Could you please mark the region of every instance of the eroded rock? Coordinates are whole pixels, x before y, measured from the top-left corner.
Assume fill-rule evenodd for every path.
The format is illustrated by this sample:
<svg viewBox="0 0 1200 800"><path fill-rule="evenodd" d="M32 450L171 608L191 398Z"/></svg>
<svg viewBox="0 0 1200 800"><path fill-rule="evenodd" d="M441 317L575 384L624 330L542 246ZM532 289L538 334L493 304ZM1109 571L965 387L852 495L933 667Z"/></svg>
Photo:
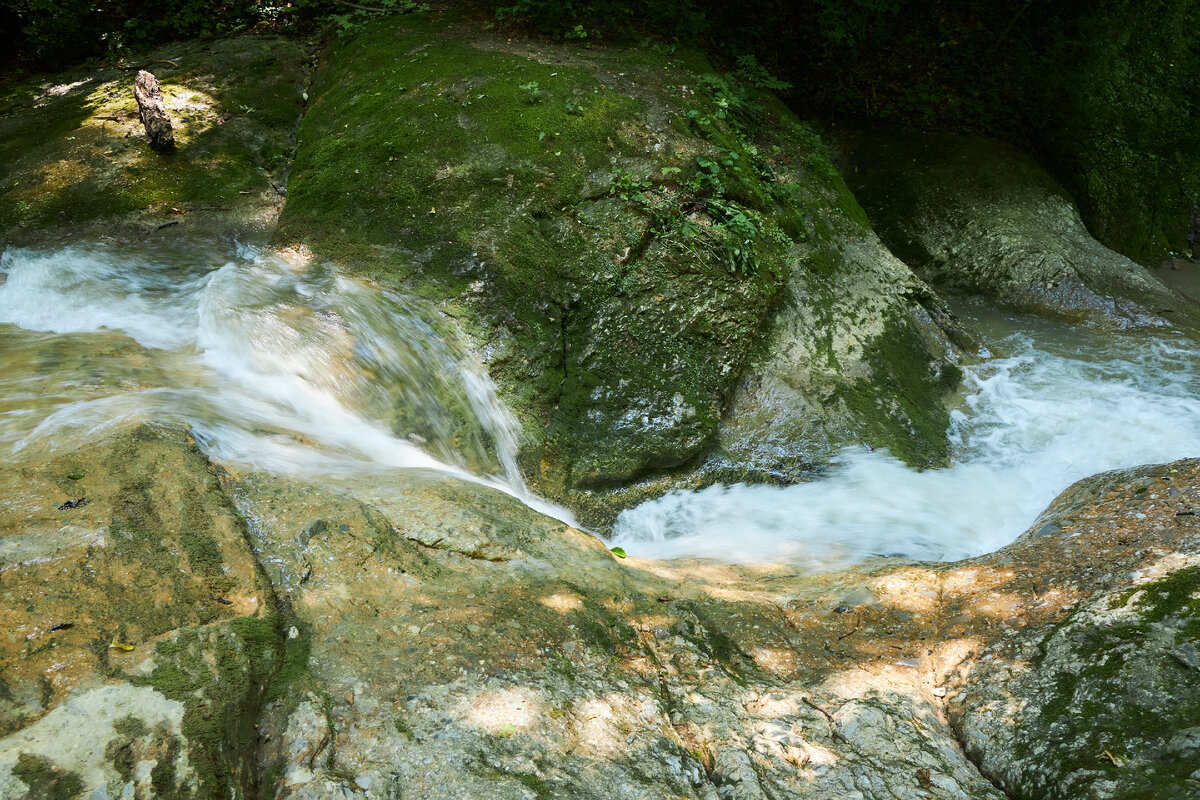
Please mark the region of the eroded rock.
<svg viewBox="0 0 1200 800"><path fill-rule="evenodd" d="M313 85L313 104L300 129L296 163L279 239L433 299L464 328L525 429L521 466L541 493L572 506L589 525L604 527L622 509L667 489L747 476L790 482L808 476L843 446L866 440L918 465L937 464L945 455L943 398L954 377L956 355L925 306L941 309L930 291L882 248L815 135L770 94L754 91L736 114L727 113L731 81L694 52L681 59L645 49L545 46L449 21L436 14L375 22L331 47Z"/></svg>
<svg viewBox="0 0 1200 800"><path fill-rule="evenodd" d="M896 132L855 134L844 137L851 184L887 245L935 286L975 294L1021 310L1118 327L1175 325L1194 330L1200 320L1200 304L1169 288L1139 264L1101 245L1088 233L1071 198L1032 159L1009 145L977 137Z"/></svg>
<svg viewBox="0 0 1200 800"><path fill-rule="evenodd" d="M273 595L259 570L236 511L222 493L208 461L182 432L143 426L56 457L8 465L0 473L0 589L4 598L0 713L0 795L7 797L206 797L255 796L255 718L281 646L275 623ZM61 497L86 489L88 504L60 511Z"/></svg>

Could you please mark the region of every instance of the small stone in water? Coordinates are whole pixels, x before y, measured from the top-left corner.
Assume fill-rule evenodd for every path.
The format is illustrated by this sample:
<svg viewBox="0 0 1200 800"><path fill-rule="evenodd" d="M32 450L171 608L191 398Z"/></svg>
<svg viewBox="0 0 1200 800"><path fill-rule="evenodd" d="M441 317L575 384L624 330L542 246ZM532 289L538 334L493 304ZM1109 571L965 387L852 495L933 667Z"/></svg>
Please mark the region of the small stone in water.
<svg viewBox="0 0 1200 800"><path fill-rule="evenodd" d="M845 604L840 604L833 609L833 613L846 613L852 611L853 607L849 605Z"/></svg>

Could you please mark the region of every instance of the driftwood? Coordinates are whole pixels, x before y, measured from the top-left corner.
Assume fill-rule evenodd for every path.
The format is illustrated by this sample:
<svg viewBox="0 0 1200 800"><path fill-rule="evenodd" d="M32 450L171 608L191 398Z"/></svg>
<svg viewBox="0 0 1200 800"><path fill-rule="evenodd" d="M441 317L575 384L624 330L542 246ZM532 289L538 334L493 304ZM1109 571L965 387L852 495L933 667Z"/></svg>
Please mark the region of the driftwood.
<svg viewBox="0 0 1200 800"><path fill-rule="evenodd" d="M134 92L138 105L140 118L145 128L151 148L159 152L165 153L173 151L175 147L172 125L165 108L161 91L157 80L152 73L142 70L138 72L134 85Z"/></svg>

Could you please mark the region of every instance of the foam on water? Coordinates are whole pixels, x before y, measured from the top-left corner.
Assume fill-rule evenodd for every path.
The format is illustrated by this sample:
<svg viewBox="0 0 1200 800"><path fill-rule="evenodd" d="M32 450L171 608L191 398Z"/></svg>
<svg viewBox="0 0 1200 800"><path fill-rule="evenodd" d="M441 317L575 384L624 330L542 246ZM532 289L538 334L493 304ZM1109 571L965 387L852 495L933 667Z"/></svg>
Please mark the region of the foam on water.
<svg viewBox="0 0 1200 800"><path fill-rule="evenodd" d="M1200 455L1200 357L1193 342L1127 335L1117 339L1084 329L1070 329L1035 320L1022 320L1023 332L1002 331L1004 319L981 316L975 322L993 333L993 350L1003 354L966 369L966 392L952 419L955 463L947 469L915 471L884 452L844 451L828 478L789 487L735 485L674 493L621 513L613 540L631 554L652 558L703 557L732 562L792 562L818 569L883 555L933 560L955 559L989 552L1017 538L1056 495L1076 480L1101 471Z"/></svg>
<svg viewBox="0 0 1200 800"><path fill-rule="evenodd" d="M0 285L0 458L72 449L116 425L142 420L183 423L212 455L237 466L305 477L371 475L394 469L433 469L501 488L541 511L571 522L571 513L527 493L516 466L517 427L484 373L426 303L353 280L301 257L263 250L194 243L165 250L78 246L44 251L9 249L0 264L8 278ZM705 557L732 562L791 562L812 570L888 554L921 559L951 559L987 552L1015 539L1062 488L1094 472L1200 454L1200 359L1192 342L1138 334L1114 336L1027 319L1015 321L973 310L974 322L998 355L969 367L951 428L955 460L950 468L917 472L882 452L845 451L825 479L786 488L738 485L671 494L621 514L611 543L644 557Z"/></svg>

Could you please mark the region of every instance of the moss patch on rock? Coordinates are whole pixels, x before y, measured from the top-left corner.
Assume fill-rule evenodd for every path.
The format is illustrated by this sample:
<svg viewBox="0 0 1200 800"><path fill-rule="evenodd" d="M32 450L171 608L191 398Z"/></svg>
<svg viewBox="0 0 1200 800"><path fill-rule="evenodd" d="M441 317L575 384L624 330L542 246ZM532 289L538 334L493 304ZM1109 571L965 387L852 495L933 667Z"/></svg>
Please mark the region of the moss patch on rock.
<svg viewBox="0 0 1200 800"><path fill-rule="evenodd" d="M941 288L978 295L1019 310L1121 328L1177 326L1193 330L1200 321L1200 305L1167 287L1140 265L1093 240L1068 193L1028 156L1008 145L981 137L874 130L844 136L844 143L854 166L851 179L885 242L931 283Z"/></svg>
<svg viewBox="0 0 1200 800"><path fill-rule="evenodd" d="M36 239L47 233L96 225L151 228L172 222L191 227L208 221L233 231L261 228L270 223L281 205L297 122L303 111L307 56L304 44L287 38L247 36L204 43L179 44L148 55L149 69L158 75L178 146L175 154L163 155L148 149L132 92L133 72L113 67L28 78L0 86L0 238L12 243Z"/></svg>

